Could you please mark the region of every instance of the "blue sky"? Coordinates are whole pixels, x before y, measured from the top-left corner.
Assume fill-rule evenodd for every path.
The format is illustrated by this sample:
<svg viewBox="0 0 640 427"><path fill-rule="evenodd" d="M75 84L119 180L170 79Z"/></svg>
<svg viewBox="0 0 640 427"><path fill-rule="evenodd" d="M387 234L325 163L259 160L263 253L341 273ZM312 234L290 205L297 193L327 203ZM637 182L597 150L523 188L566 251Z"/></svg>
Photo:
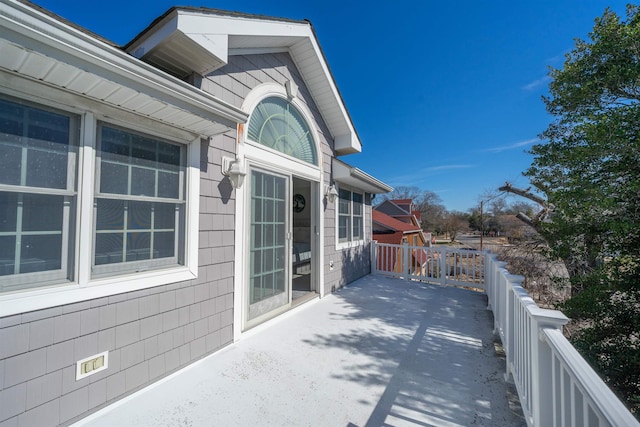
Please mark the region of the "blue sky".
<svg viewBox="0 0 640 427"><path fill-rule="evenodd" d="M139 0L79 3L75 0L38 0L38 4L119 44L125 44L172 5L192 5L311 21L363 144L363 153L342 157L345 161L394 186L415 186L438 193L447 209L464 211L477 205L482 194L495 189L507 180L518 186L529 186L522 173L531 164L532 158L527 152L550 121L541 98L548 90L547 66L561 68L564 54L574 47L574 37L586 39L595 19L608 6L624 17L625 1L542 0L536 1L406 1L383 2L322 0L200 0L196 2L164 0Z"/></svg>

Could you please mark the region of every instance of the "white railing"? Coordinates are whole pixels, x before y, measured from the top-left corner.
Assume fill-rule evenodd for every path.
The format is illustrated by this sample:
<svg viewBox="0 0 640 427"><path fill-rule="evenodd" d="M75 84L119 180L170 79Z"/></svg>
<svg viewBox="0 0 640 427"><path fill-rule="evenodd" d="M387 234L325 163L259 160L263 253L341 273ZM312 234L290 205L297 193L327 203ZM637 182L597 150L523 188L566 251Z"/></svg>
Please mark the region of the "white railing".
<svg viewBox="0 0 640 427"><path fill-rule="evenodd" d="M562 327L569 320L559 311L540 308L522 286L523 277L509 274L504 267L505 263L497 260L495 255L485 254L485 290L487 294L489 307L494 312L494 331L500 335L506 356L506 378L513 378L528 425L544 427L581 426L640 426L640 424L563 335Z"/></svg>
<svg viewBox="0 0 640 427"><path fill-rule="evenodd" d="M505 379L514 381L528 427L596 426L627 427L640 427L640 424L563 335L562 329L569 319L559 311L540 308L522 286L523 277L511 274L504 268L505 263L497 260L495 255L484 252L446 248L413 247L406 245L380 244L374 241L371 252L373 272L411 280L484 289L488 299L488 307L494 314L494 331L501 339L506 358Z"/></svg>
<svg viewBox="0 0 640 427"><path fill-rule="evenodd" d="M457 249L446 247L433 247L411 246L406 243L402 245L379 243L375 242L372 246L372 272L405 279L447 285L469 286L484 289L484 253L473 250Z"/></svg>

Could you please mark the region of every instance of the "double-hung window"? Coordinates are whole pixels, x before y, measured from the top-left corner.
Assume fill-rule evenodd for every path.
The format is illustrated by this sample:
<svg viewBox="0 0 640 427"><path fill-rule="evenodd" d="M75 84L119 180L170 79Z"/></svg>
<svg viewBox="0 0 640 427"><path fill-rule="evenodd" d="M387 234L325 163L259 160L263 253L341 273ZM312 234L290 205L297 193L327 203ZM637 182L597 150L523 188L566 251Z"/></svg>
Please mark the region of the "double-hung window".
<svg viewBox="0 0 640 427"><path fill-rule="evenodd" d="M79 120L77 116L58 111L8 99L0 99L0 292L13 291L72 280L75 224L74 215L77 197L76 187Z"/></svg>
<svg viewBox="0 0 640 427"><path fill-rule="evenodd" d="M185 147L101 123L98 128L98 146L94 209L94 275L104 275L119 271L142 271L165 265L184 264L185 165Z"/></svg>
<svg viewBox="0 0 640 427"><path fill-rule="evenodd" d="M363 240L364 238L363 200L363 194L353 192L343 189L339 189L338 212L338 243L344 243Z"/></svg>
<svg viewBox="0 0 640 427"><path fill-rule="evenodd" d="M82 287L109 277L164 268L186 266L187 200L197 213L197 196L187 197L187 177L189 173L192 192L197 193L197 183L193 183L198 170L187 167L187 146L194 157L197 147L165 140L103 122L97 122L92 114L87 117L7 97L0 99L0 293L40 288L46 286L74 283ZM160 280L148 280L141 274L138 286L147 287L166 278L165 272ZM192 278L193 264L185 274L183 269L174 270L181 278ZM78 189L88 193L81 197Z"/></svg>

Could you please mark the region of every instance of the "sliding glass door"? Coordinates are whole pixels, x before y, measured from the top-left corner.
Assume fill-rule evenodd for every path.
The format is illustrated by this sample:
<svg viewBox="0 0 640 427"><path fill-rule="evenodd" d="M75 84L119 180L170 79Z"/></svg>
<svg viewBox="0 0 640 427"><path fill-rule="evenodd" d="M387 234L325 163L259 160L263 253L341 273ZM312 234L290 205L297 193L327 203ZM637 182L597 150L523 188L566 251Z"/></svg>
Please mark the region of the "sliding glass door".
<svg viewBox="0 0 640 427"><path fill-rule="evenodd" d="M288 248L288 236L290 235L289 194L290 177L279 175L254 169L250 173L250 219L249 228L250 236L249 253L248 310L246 319L248 323L257 318L289 304L290 300L290 272L287 267L289 262Z"/></svg>

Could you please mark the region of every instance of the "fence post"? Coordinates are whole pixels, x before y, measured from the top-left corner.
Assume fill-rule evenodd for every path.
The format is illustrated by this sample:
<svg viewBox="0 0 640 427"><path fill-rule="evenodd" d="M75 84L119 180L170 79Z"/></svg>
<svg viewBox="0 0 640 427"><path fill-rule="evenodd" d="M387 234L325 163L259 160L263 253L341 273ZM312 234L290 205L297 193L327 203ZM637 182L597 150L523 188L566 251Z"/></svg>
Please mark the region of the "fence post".
<svg viewBox="0 0 640 427"><path fill-rule="evenodd" d="M372 274L376 274L378 272L377 269L377 246L378 242L374 239L371 243L370 248L371 248L370 253L370 258L371 270Z"/></svg>
<svg viewBox="0 0 640 427"><path fill-rule="evenodd" d="M505 353L505 363L506 367L505 376L505 381L508 381L513 372L512 371L515 361L516 333L515 328L516 320L515 318L516 314L515 299L514 297L516 289L523 292L528 296L522 285L524 278L523 276L510 274L504 267L507 263L499 262L502 266L502 273L506 280L505 286L503 290L504 292L501 296L501 321L502 325L501 330L502 334L503 346Z"/></svg>
<svg viewBox="0 0 640 427"><path fill-rule="evenodd" d="M505 275L509 273L507 271L504 267L507 263L500 261L494 261L493 265L494 285L492 301L492 310L494 317L494 333L499 334L502 326L502 320L501 316L503 308L501 304L503 293L506 293L507 286L509 286L507 279Z"/></svg>
<svg viewBox="0 0 640 427"><path fill-rule="evenodd" d="M409 257L409 246L408 242L403 242L403 251L402 262L403 268L402 267L403 276L404 274L406 280L410 280L411 272Z"/></svg>
<svg viewBox="0 0 640 427"><path fill-rule="evenodd" d="M533 396L531 396L533 427L544 427L553 425L553 403L552 350L544 338L543 329L556 329L561 331L563 327L569 320L562 312L555 310L542 309L537 306L529 306L529 312L531 316L531 376Z"/></svg>
<svg viewBox="0 0 640 427"><path fill-rule="evenodd" d="M495 294L494 274L493 273L494 268L493 259L493 255L488 253L487 251L483 251L484 261L484 277L485 293L487 296L487 309L492 311L492 301Z"/></svg>
<svg viewBox="0 0 640 427"><path fill-rule="evenodd" d="M444 247L440 247L442 248L438 248L440 252L440 260L439 264L440 270L440 284L444 286L447 282L446 283L447 273L446 268L447 264L446 261L447 253L447 249Z"/></svg>

